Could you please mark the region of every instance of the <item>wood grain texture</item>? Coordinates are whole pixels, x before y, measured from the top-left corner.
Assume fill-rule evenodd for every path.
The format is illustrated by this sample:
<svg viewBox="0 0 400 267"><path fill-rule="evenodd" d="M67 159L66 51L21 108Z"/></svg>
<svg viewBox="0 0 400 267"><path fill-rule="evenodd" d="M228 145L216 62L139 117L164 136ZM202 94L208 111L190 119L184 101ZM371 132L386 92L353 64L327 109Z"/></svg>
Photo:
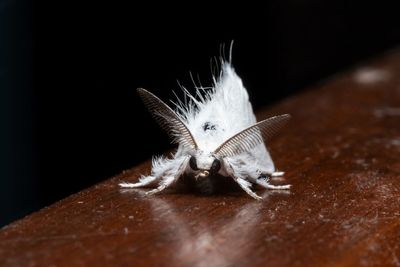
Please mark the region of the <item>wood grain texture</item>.
<svg viewBox="0 0 400 267"><path fill-rule="evenodd" d="M240 191L235 190L207 196L186 192L169 191L149 198L142 195L143 190L120 190L117 185L119 181L135 181L140 174L149 172L149 161L143 164L30 215L5 227L0 230L0 266L261 266L400 266L400 51L393 51L371 62L339 75L259 113L259 120L277 114L290 113L293 118L285 129L269 144L278 169L286 171L284 179L273 182L293 184L291 191L257 191L264 197L264 201L256 201Z"/></svg>

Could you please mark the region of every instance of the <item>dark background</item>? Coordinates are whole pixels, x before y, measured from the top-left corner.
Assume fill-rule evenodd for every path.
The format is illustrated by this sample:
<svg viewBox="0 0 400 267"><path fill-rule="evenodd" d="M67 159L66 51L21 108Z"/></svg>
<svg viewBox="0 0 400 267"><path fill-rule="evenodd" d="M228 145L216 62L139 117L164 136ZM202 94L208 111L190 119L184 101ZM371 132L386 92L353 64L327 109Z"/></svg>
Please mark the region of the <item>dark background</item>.
<svg viewBox="0 0 400 267"><path fill-rule="evenodd" d="M388 1L330 1L310 0L306 1L272 0L260 5L251 5L242 1L238 4L220 5L194 2L176 6L152 3L145 6L129 1L64 2L58 1L0 0L0 7L0 204L0 226L124 170L170 147L169 140L151 119L135 92L135 88L142 87L149 89L164 99L172 98L172 89L178 90L177 80L191 89L190 71L199 76L204 86L210 84L210 58L220 55L220 45L234 40L233 63L249 92L256 109L279 100L352 65L398 45L400 38L398 13L395 5Z"/></svg>

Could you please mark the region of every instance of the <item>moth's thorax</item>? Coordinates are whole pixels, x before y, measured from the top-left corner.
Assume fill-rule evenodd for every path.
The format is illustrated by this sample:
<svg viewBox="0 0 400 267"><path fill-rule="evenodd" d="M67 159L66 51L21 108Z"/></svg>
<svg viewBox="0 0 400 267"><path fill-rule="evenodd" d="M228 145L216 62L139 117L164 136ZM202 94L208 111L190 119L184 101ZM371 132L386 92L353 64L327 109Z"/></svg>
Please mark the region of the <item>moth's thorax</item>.
<svg viewBox="0 0 400 267"><path fill-rule="evenodd" d="M207 152L202 150L198 150L192 155L191 156L189 161L189 165L196 179L202 179L217 174L221 169L221 162L219 158L211 152Z"/></svg>
<svg viewBox="0 0 400 267"><path fill-rule="evenodd" d="M205 151L213 151L228 138L231 134L227 132L224 124L220 122L215 121L211 119L207 119L203 121L197 122L192 125L192 129L193 135L198 145L200 150ZM204 152L206 154L210 154L205 152Z"/></svg>
<svg viewBox="0 0 400 267"><path fill-rule="evenodd" d="M196 160L198 169L203 170L209 170L211 167L215 159L215 158L211 152L199 151L195 153Z"/></svg>

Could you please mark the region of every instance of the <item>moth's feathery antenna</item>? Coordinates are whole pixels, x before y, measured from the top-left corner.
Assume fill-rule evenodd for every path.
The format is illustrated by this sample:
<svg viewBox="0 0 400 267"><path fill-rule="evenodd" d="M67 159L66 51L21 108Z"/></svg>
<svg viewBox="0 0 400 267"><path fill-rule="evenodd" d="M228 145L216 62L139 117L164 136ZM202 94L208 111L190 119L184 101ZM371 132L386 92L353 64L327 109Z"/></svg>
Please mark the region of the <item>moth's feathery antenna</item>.
<svg viewBox="0 0 400 267"><path fill-rule="evenodd" d="M161 100L153 94L146 90L142 88L138 88L137 91L139 95L142 99L144 103L149 110L153 117L163 130L165 130L173 140L173 141L192 149L197 149L198 147L191 133L185 124L179 116L167 105Z"/></svg>
<svg viewBox="0 0 400 267"><path fill-rule="evenodd" d="M268 140L284 126L290 118L290 114L285 114L283 115L275 116L262 121L255 124L247 128L233 136L226 141L217 148L214 152L214 154L220 157L232 157L250 150L256 146Z"/></svg>

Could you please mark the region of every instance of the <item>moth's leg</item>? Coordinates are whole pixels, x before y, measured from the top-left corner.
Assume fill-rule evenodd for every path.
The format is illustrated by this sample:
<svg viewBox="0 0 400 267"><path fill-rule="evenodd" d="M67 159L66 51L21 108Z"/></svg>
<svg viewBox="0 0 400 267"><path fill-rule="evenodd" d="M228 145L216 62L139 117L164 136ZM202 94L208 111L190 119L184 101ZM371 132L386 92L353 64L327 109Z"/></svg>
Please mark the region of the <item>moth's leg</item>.
<svg viewBox="0 0 400 267"><path fill-rule="evenodd" d="M290 185L273 185L269 183L269 177L275 177L280 176L284 174L284 172L280 172L268 173L260 171L253 171L259 169L259 165L250 163L239 159L240 164L241 164L243 169L247 170L246 174L250 180L250 181L259 185L267 189L283 190L290 189ZM262 178L260 178L260 175L263 175L267 177L266 179Z"/></svg>
<svg viewBox="0 0 400 267"><path fill-rule="evenodd" d="M263 178L259 178L255 180L255 184L256 183L261 186L267 189L281 190L285 190L290 189L291 185L273 185L269 183L269 178L265 179Z"/></svg>
<svg viewBox="0 0 400 267"><path fill-rule="evenodd" d="M184 157L180 157L173 160L171 166L168 170L166 170L164 174L165 176L162 177L158 187L154 189L147 192L146 191L146 195L151 195L160 192L171 185L176 181L180 178L179 177L183 175L183 174L186 169L190 156L186 156Z"/></svg>
<svg viewBox="0 0 400 267"><path fill-rule="evenodd" d="M272 173L262 173L262 175L256 179L255 178L255 183L267 189L273 189L280 190L285 189L290 189L291 185L273 185L269 183L270 178L273 177L280 177L284 175L284 172L274 172ZM265 176L265 178L263 177L262 176Z"/></svg>
<svg viewBox="0 0 400 267"><path fill-rule="evenodd" d="M160 176L154 176L150 175L148 176L142 176L140 177L138 182L136 183L129 183L125 182L119 183L119 186L123 188L136 188L146 186L151 184L155 182L161 178Z"/></svg>
<svg viewBox="0 0 400 267"><path fill-rule="evenodd" d="M122 188L135 188L147 186L157 182L157 181L162 180L162 178L170 171L174 171L172 170L176 167L174 166L180 165L181 161L184 157L176 157L172 159L168 159L160 157L161 158L157 158L153 159L152 166L152 174L148 176L142 176L140 177L138 182L134 183L128 183L124 182L119 184Z"/></svg>
<svg viewBox="0 0 400 267"><path fill-rule="evenodd" d="M226 158L223 160L227 174L232 177L237 184L249 195L255 199L257 200L261 200L263 198L259 196L254 192L250 189L251 185L251 183L242 178L238 171L230 161Z"/></svg>
<svg viewBox="0 0 400 267"><path fill-rule="evenodd" d="M151 190L146 192L145 194L148 195L156 194L156 193L160 192L171 185L176 179L176 176L165 176L167 177L163 177L157 188Z"/></svg>
<svg viewBox="0 0 400 267"><path fill-rule="evenodd" d="M284 175L286 173L281 171L280 171L276 171L270 174L272 178L273 177L280 177Z"/></svg>
<svg viewBox="0 0 400 267"><path fill-rule="evenodd" d="M253 168L256 169L260 170L261 173L267 176L272 177L279 177L284 175L286 173L284 172L275 170L271 172L270 170L267 171L264 167L263 165L257 164L252 164L254 165ZM248 160L239 159L242 165L248 165L250 161L251 162L258 162L257 157L251 154L247 154L247 155L250 159L251 160L247 159Z"/></svg>
<svg viewBox="0 0 400 267"><path fill-rule="evenodd" d="M251 185L251 183L247 181L242 178L240 178L236 177L235 180L239 185L246 193L252 197L257 200L261 200L263 198L259 196L254 192L250 189Z"/></svg>
<svg viewBox="0 0 400 267"><path fill-rule="evenodd" d="M251 159L252 160L240 159L239 157L238 161L239 161L241 165L245 166L249 171L250 177L254 179L258 178L261 175L259 174L271 177L280 177L284 175L285 173L286 172L276 171L272 171L274 172L266 171L261 165L251 162L257 162L257 158L256 158L252 156ZM255 172L252 170L258 170L258 175L257 173L255 177Z"/></svg>

